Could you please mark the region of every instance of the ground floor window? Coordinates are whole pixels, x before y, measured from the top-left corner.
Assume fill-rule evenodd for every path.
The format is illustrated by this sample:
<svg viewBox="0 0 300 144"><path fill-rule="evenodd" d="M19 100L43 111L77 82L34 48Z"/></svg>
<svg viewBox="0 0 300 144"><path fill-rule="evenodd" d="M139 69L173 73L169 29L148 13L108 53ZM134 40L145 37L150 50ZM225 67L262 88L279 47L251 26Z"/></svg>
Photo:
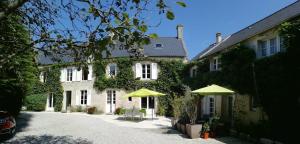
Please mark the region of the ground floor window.
<svg viewBox="0 0 300 144"><path fill-rule="evenodd" d="M81 105L86 105L87 103L87 90L81 90Z"/></svg>
<svg viewBox="0 0 300 144"><path fill-rule="evenodd" d="M49 95L48 103L48 107L52 108L53 106L54 108L54 95L55 94L51 93Z"/></svg>
<svg viewBox="0 0 300 144"><path fill-rule="evenodd" d="M209 114L211 117L214 116L215 108L215 101L214 97L210 97L209 100Z"/></svg>
<svg viewBox="0 0 300 144"><path fill-rule="evenodd" d="M154 107L155 104L154 97L144 97L142 98L141 99L141 108L150 109L154 109L155 105Z"/></svg>

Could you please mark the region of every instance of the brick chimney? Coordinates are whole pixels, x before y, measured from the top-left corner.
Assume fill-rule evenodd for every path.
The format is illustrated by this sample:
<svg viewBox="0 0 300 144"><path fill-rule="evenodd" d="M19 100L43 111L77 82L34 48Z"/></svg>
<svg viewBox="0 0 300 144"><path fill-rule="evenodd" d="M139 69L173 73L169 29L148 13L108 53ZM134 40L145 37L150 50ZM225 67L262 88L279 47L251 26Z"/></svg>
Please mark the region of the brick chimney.
<svg viewBox="0 0 300 144"><path fill-rule="evenodd" d="M179 24L178 26L177 24L177 38L179 39L183 39L183 27L184 29L183 25Z"/></svg>

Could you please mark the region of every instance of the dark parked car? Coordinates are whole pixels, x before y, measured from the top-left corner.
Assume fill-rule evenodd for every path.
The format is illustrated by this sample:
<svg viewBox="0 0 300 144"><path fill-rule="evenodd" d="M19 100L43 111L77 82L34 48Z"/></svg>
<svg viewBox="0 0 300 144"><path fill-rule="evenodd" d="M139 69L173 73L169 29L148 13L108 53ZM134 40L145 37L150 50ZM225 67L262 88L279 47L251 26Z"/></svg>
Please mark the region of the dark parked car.
<svg viewBox="0 0 300 144"><path fill-rule="evenodd" d="M7 112L5 111L0 111L0 136L6 135L7 136L13 136L15 134L16 124L15 118Z"/></svg>

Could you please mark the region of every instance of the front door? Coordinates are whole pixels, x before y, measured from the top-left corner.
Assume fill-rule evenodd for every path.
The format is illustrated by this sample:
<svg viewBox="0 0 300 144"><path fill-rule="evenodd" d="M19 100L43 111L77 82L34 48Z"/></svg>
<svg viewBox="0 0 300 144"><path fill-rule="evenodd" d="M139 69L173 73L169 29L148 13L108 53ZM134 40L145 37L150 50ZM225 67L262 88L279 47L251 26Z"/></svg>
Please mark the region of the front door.
<svg viewBox="0 0 300 144"><path fill-rule="evenodd" d="M106 113L113 113L115 112L116 102L116 91L114 90L108 90L107 93L106 109Z"/></svg>
<svg viewBox="0 0 300 144"><path fill-rule="evenodd" d="M72 92L70 91L66 91L66 108L67 110L69 106L70 108L71 104L71 98Z"/></svg>
<svg viewBox="0 0 300 144"><path fill-rule="evenodd" d="M150 116L153 114L154 116L155 114L154 110L155 108L155 98L153 97L142 97L141 100L141 108L147 109L146 110L146 114Z"/></svg>

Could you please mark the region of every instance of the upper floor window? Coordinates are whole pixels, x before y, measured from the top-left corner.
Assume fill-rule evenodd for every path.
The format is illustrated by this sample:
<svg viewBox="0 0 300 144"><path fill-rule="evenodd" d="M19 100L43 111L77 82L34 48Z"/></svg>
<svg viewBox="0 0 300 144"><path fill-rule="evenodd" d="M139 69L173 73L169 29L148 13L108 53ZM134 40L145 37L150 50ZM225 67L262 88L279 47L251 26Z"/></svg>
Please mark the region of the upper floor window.
<svg viewBox="0 0 300 144"><path fill-rule="evenodd" d="M221 69L221 61L219 57L214 57L211 63L211 71L216 71Z"/></svg>
<svg viewBox="0 0 300 144"><path fill-rule="evenodd" d="M261 52L261 56L266 56L267 54L267 41L258 41L258 48L259 48Z"/></svg>
<svg viewBox="0 0 300 144"><path fill-rule="evenodd" d="M284 38L282 37L279 38L280 42L280 51L283 52L286 50L284 43Z"/></svg>
<svg viewBox="0 0 300 144"><path fill-rule="evenodd" d="M44 83L45 81L46 83L46 72L41 72L40 75L40 81Z"/></svg>
<svg viewBox="0 0 300 144"><path fill-rule="evenodd" d="M117 75L117 65L115 64L109 64L108 67L108 75L111 77L113 77Z"/></svg>
<svg viewBox="0 0 300 144"><path fill-rule="evenodd" d="M277 52L277 39L276 38L272 38L271 40L270 38L270 54L278 53Z"/></svg>
<svg viewBox="0 0 300 144"><path fill-rule="evenodd" d="M142 79L150 79L151 77L151 65L149 64L142 64Z"/></svg>
<svg viewBox="0 0 300 144"><path fill-rule="evenodd" d="M72 81L73 71L73 69L67 69L67 81Z"/></svg>
<svg viewBox="0 0 300 144"><path fill-rule="evenodd" d="M190 72L191 74L190 75L191 77L195 77L197 74L197 67L193 67Z"/></svg>
<svg viewBox="0 0 300 144"><path fill-rule="evenodd" d="M88 80L88 78L89 70L87 69L82 69L82 80Z"/></svg>

